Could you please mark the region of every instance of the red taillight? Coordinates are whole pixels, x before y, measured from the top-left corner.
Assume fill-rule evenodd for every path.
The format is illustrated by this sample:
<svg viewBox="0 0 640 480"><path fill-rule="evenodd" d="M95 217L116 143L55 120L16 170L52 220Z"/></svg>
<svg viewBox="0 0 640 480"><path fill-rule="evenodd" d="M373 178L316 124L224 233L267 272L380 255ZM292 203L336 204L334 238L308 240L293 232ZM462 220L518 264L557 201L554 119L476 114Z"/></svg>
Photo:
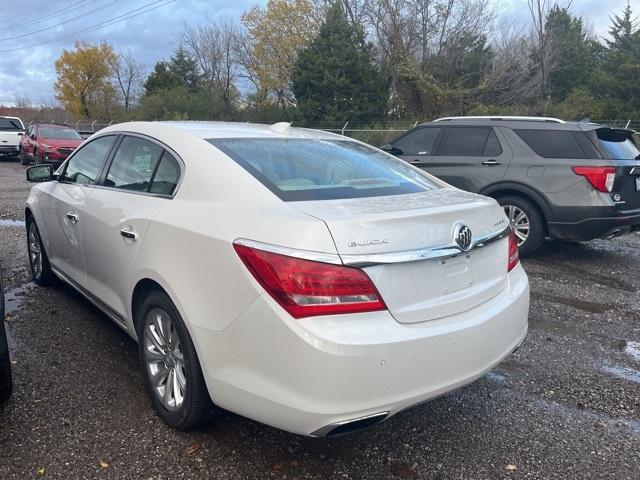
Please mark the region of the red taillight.
<svg viewBox="0 0 640 480"><path fill-rule="evenodd" d="M384 302L369 277L360 269L302 259L278 254L234 243L234 248L247 268L267 292L290 314L295 318L323 315L376 311L386 309Z"/></svg>
<svg viewBox="0 0 640 480"><path fill-rule="evenodd" d="M612 192L616 170L612 167L602 167L580 166L573 166L572 169L574 173L585 177L593 187L602 192Z"/></svg>
<svg viewBox="0 0 640 480"><path fill-rule="evenodd" d="M508 264L507 271L509 272L516 267L519 262L519 254L516 237L513 230L509 233L508 254Z"/></svg>

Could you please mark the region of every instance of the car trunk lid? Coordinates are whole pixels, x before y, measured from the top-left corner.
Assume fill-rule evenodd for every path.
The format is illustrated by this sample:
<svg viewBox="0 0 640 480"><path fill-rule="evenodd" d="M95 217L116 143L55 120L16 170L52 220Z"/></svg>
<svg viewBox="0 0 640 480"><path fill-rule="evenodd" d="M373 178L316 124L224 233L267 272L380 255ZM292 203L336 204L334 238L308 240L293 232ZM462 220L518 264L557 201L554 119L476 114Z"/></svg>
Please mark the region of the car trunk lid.
<svg viewBox="0 0 640 480"><path fill-rule="evenodd" d="M494 200L451 188L442 188L426 192L380 197L323 201L291 202L292 206L325 222L333 238L338 252L345 263L362 266L373 281L395 319L401 323L417 323L436 319L466 311L492 298L503 289L507 281L507 238L464 252L454 246L454 233L457 226L463 224L471 228L473 243L493 237L499 232L507 232L508 224L503 212Z"/></svg>

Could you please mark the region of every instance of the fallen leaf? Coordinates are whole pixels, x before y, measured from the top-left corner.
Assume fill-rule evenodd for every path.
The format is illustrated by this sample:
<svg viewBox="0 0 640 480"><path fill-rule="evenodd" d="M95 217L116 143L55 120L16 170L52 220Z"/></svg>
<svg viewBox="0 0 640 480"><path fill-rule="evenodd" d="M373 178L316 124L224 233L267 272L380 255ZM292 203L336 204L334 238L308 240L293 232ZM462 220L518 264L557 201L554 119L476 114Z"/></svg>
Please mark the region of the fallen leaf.
<svg viewBox="0 0 640 480"><path fill-rule="evenodd" d="M272 466L272 471L276 472L282 470L284 466L282 463L277 463Z"/></svg>
<svg viewBox="0 0 640 480"><path fill-rule="evenodd" d="M509 464L504 468L509 471L513 471L517 470L517 466L513 464Z"/></svg>
<svg viewBox="0 0 640 480"><path fill-rule="evenodd" d="M40 476L44 476L45 474L45 469L46 468L42 467L37 470L37 474Z"/></svg>
<svg viewBox="0 0 640 480"><path fill-rule="evenodd" d="M102 459L99 463L100 467L103 469L105 469L109 467L109 464L103 460Z"/></svg>
<svg viewBox="0 0 640 480"><path fill-rule="evenodd" d="M191 455L198 451L201 447L201 443L199 442L192 442L183 452L187 455Z"/></svg>

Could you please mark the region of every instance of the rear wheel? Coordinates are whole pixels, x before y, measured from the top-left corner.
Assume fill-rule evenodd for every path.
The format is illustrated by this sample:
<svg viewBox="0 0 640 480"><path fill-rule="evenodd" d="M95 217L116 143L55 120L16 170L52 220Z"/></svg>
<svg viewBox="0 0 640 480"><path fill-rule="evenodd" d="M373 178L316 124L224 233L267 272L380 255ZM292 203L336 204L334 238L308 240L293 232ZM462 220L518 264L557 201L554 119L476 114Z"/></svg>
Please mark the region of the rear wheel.
<svg viewBox="0 0 640 480"><path fill-rule="evenodd" d="M518 244L519 254L525 256L535 252L541 245L544 240L545 235L544 222L541 214L536 206L528 200L517 196L507 196L498 198L498 202L502 207L514 232Z"/></svg>
<svg viewBox="0 0 640 480"><path fill-rule="evenodd" d="M161 291L152 291L147 296L138 309L137 314L139 357L144 382L158 415L169 425L180 430L188 429L202 424L211 419L218 410L211 401L192 339L179 313L167 295Z"/></svg>
<svg viewBox="0 0 640 480"><path fill-rule="evenodd" d="M34 280L38 285L43 286L49 285L55 278L50 266L49 260L43 246L37 226L33 217L29 217L27 221L27 241L28 253L32 276Z"/></svg>

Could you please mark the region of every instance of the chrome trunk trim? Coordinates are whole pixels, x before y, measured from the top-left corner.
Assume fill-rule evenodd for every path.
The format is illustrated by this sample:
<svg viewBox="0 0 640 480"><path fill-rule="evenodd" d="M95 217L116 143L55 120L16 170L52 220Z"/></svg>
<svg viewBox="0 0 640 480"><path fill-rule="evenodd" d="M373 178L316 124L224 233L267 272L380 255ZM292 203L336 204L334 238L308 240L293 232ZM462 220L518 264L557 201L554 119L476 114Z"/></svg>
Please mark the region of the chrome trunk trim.
<svg viewBox="0 0 640 480"><path fill-rule="evenodd" d="M412 250L382 253L362 254L334 254L295 249L241 238L234 240L234 244L242 245L282 255L331 264L351 266L361 268L378 265L422 261L432 259L450 257L468 253L474 250L485 247L506 238L511 231L511 227L507 226L502 230L475 240L470 248L463 251L458 245L453 242L449 244Z"/></svg>

